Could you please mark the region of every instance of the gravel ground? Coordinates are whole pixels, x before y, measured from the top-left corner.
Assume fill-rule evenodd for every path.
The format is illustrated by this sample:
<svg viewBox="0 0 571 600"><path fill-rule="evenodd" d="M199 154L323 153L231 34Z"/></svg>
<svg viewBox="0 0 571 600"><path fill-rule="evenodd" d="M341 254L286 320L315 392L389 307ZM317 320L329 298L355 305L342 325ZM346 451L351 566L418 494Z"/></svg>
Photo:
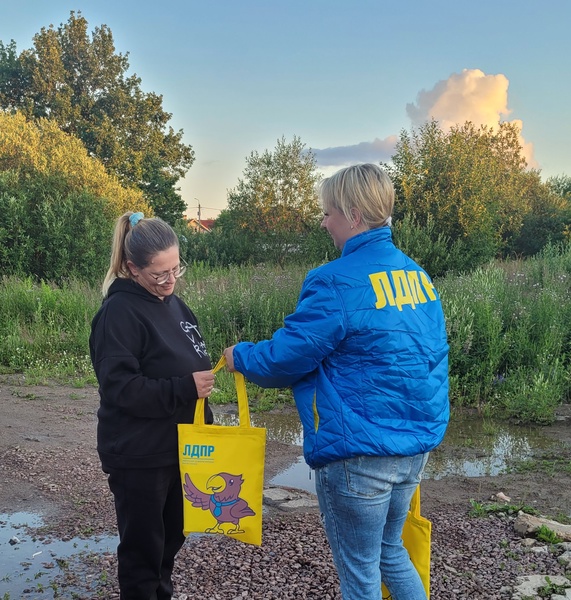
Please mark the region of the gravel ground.
<svg viewBox="0 0 571 600"><path fill-rule="evenodd" d="M0 439L0 513L37 512L44 516L45 527L32 533L48 542L52 539L67 540L77 537L115 534L115 517L112 500L94 448L96 392L47 387L33 388L0 381L0 412L3 424ZM462 478L446 477L438 481L426 480L422 485L422 513L433 522L432 547L431 600L482 599L510 600L519 575L565 575L565 569L558 561L559 550L538 543L531 547L514 532L512 517L495 514L487 517L469 517L471 497L482 503L500 490L509 493L513 501L534 505L546 515L571 514L571 474L567 468L550 474L541 469L502 477ZM269 505L264 507L263 545L256 547L218 536L191 537L179 553L174 574L176 600L288 600L340 600L338 582L317 510L305 507L289 513ZM59 570L53 565L53 592L34 597L83 600L101 598L118 599L115 553L82 553ZM265 474L268 479L295 460L300 449L285 444L269 442ZM556 458L571 464L571 423L568 419L552 430L555 438L565 441ZM445 446L438 452L449 452Z"/></svg>
<svg viewBox="0 0 571 600"><path fill-rule="evenodd" d="M245 598L255 600L340 600L337 577L317 511L312 509L284 513L268 506L265 511L262 547L256 547L218 536L203 536L189 539L179 554L174 574L176 598L180 600L235 600ZM442 511L423 511L433 524L431 595L432 600L479 599L511 599L513 587L519 575L565 575L565 569L557 560L557 552L540 544L530 547L514 532L513 517L498 514L485 517L469 517L467 507L446 506ZM37 488L36 495L51 498L51 505L59 508L46 515L46 525L40 532L48 542L52 537L67 540L90 531L90 536L113 533L115 524L111 497L98 467L97 459L85 449L72 451L53 448L24 453L18 448L10 448L2 456L3 479L9 474L21 480L20 491L28 485ZM82 553L53 579L61 598L87 599L98 598L118 599L115 553Z"/></svg>
<svg viewBox="0 0 571 600"><path fill-rule="evenodd" d="M249 546L226 538L210 537L187 541L179 555L174 575L176 597L180 600L236 600L245 598L255 600L341 600L337 577L317 514L295 514L275 517L267 521L264 527L262 547ZM527 548L514 533L511 519L494 517L466 521L466 514L446 514L432 519L435 531L433 545L431 598L435 600L476 599L512 599L514 582L519 575L543 574L564 575L564 569L557 561L557 555L540 545L533 549ZM79 585L76 589L84 590L76 598L118 598L115 576L115 558L113 554L103 555L88 555L71 568L67 579L58 579L62 586ZM102 571L109 574L104 587L100 584Z"/></svg>

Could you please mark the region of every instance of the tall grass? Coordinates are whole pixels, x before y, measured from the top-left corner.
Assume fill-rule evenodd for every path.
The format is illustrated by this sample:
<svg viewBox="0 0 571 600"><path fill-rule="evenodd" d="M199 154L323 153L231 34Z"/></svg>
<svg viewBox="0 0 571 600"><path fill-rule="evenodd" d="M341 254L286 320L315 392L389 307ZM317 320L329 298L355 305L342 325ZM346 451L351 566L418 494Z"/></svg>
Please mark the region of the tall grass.
<svg viewBox="0 0 571 600"><path fill-rule="evenodd" d="M213 270L199 264L191 270L183 285L177 290L180 296L196 314L202 331L207 338L212 356L219 356L224 348L240 341L258 341L270 337L283 323L285 316L294 311L302 283L308 270L293 266L279 267L255 266Z"/></svg>
<svg viewBox="0 0 571 600"><path fill-rule="evenodd" d="M88 342L91 319L101 302L100 294L85 284L71 281L60 287L35 282L31 279L20 279L12 277L2 279L0 286L0 369L4 372L24 372L30 379L35 380L50 377L55 379L95 381L89 357Z"/></svg>
<svg viewBox="0 0 571 600"><path fill-rule="evenodd" d="M437 283L446 316L450 347L451 398L453 403L476 407L483 412L517 418L523 421L548 422L552 420L554 407L569 399L570 386L569 369L570 364L571 318L570 286L571 282L571 250L548 247L542 254L525 261L495 262L468 275L457 277L447 277Z"/></svg>
<svg viewBox="0 0 571 600"><path fill-rule="evenodd" d="M556 405L568 400L570 389L571 299L571 250L549 247L538 257L522 261L495 262L470 274L444 277L436 282L446 315L450 350L451 401L453 405L477 408L482 414L507 416L529 422L551 422ZM59 287L11 278L0 281L0 367L5 372L23 372L30 378L70 379L95 382L88 356L88 340L91 320L101 303L99 291L81 283L71 282ZM225 347L242 340L256 341L270 337L283 323L284 317L294 310L301 286L308 269L292 266L285 269L264 266L212 269L198 263L188 270L177 291L196 314L213 360L217 359ZM263 392L249 385L250 394L260 406L290 400L290 395L283 390ZM232 399L232 378L221 373L213 400L226 401Z"/></svg>

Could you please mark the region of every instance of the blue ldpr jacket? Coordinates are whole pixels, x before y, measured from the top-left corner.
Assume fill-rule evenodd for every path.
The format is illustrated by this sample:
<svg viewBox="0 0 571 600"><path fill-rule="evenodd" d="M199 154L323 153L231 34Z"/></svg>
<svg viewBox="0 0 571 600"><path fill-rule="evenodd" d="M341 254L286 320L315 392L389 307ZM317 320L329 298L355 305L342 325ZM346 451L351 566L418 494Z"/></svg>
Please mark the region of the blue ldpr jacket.
<svg viewBox="0 0 571 600"><path fill-rule="evenodd" d="M304 454L306 462L313 468L338 460L363 455L414 455L432 450L442 441L449 419L448 383L448 347L443 313L439 297L428 276L417 264L393 245L390 227L381 227L355 236L347 241L340 258L309 272L303 285L295 313L286 318L282 327L268 340L257 343L239 343L234 350L235 368L261 387L286 387L291 385L304 430Z"/></svg>

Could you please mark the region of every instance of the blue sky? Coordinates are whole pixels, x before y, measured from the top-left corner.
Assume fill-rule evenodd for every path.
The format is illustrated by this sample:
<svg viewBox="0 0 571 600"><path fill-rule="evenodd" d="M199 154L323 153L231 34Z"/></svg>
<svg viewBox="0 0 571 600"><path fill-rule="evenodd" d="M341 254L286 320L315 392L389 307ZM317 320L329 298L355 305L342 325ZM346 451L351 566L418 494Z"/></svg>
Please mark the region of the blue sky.
<svg viewBox="0 0 571 600"><path fill-rule="evenodd" d="M278 138L297 136L315 152L321 172L328 175L347 163L389 160L399 134L434 116L444 125L469 120L493 125L499 121L518 121L527 158L546 177L560 174L571 175L571 0L481 0L472 3L459 0L167 0L20 0L0 4L0 40L6 44L15 39L18 52L33 47L32 37L42 28L67 22L71 10L81 11L91 30L105 23L112 31L118 53L129 53L130 71L142 78L142 90L162 94L164 108L173 115L170 123L175 130L184 129L184 142L193 145L197 159L180 186L190 216L196 216L199 202L203 218L215 217L226 205L227 191L235 187L251 152L275 149Z"/></svg>

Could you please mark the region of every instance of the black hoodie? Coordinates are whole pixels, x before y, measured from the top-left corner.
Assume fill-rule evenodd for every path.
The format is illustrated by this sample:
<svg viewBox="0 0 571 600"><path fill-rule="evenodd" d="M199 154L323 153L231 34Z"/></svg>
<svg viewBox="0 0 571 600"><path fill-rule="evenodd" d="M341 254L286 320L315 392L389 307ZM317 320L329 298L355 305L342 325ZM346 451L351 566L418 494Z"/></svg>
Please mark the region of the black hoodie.
<svg viewBox="0 0 571 600"><path fill-rule="evenodd" d="M98 413L97 448L104 468L148 468L174 465L178 463L177 423L193 423L197 392L192 372L211 369L211 363L196 318L190 309L174 294L161 300L130 279L116 279L111 286L107 297L93 320L90 341L91 358L99 384L100 406ZM212 423L212 412L207 405L205 418L207 422Z"/></svg>

